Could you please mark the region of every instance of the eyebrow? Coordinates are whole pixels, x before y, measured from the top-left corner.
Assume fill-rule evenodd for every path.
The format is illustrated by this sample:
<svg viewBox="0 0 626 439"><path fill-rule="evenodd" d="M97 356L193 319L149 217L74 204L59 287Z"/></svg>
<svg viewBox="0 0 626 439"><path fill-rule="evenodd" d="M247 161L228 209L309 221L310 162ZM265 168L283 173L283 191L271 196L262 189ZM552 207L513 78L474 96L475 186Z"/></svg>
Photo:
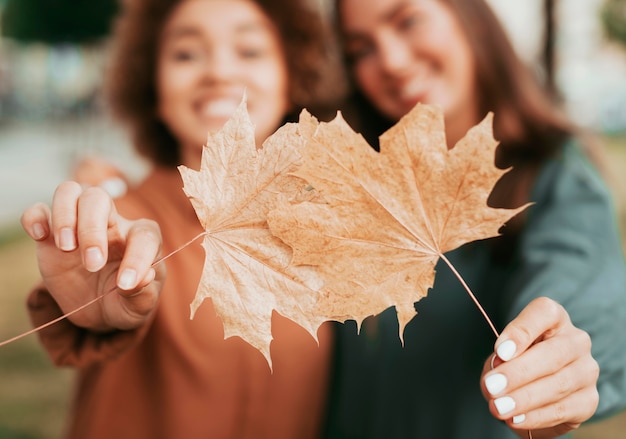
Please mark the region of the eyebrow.
<svg viewBox="0 0 626 439"><path fill-rule="evenodd" d="M185 27L178 27L168 31L163 34L163 40L176 39L192 36L198 36L202 33L194 27L187 26Z"/></svg>
<svg viewBox="0 0 626 439"><path fill-rule="evenodd" d="M163 40L174 40L187 37L198 37L202 35L201 31L198 27L191 25L185 25L187 26L176 27L170 30L163 35ZM272 31L261 22L250 22L239 25L235 28L235 33L240 34L255 33L267 30L268 31Z"/></svg>

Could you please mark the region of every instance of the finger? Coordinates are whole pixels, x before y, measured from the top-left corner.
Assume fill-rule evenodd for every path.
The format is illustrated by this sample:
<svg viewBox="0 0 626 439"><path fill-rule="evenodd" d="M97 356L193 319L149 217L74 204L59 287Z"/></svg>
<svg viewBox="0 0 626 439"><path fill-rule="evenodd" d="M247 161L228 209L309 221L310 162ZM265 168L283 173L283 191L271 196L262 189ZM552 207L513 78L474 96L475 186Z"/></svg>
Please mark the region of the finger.
<svg viewBox="0 0 626 439"><path fill-rule="evenodd" d="M24 211L20 219L21 224L26 233L33 239L37 241L42 241L50 236L50 227L49 223L51 215L49 207L43 203L38 203Z"/></svg>
<svg viewBox="0 0 626 439"><path fill-rule="evenodd" d="M137 287L140 288L144 288L158 278L162 278L162 276L156 274L159 272L166 266L162 265L156 269L153 267L151 267L145 277L138 283Z"/></svg>
<svg viewBox="0 0 626 439"><path fill-rule="evenodd" d="M489 401L491 412L499 419L507 419L520 414L527 414L534 410L553 404L557 404L574 394L588 388L594 389L598 373L597 363L590 357L582 358L550 375L538 379L520 388L511 390L507 388L506 376L499 374L492 375L487 379L490 389L499 384L506 388Z"/></svg>
<svg viewBox="0 0 626 439"><path fill-rule="evenodd" d="M494 369L486 372L483 384L490 396L495 396L504 391L510 392L524 386L541 378L552 375L581 359L591 362L595 362L591 356L591 340L587 333L571 325L571 330L556 337L544 340L534 345L514 359L507 362L503 362ZM502 378L492 378L493 375L502 375L506 381L506 388L500 388L499 383Z"/></svg>
<svg viewBox="0 0 626 439"><path fill-rule="evenodd" d="M599 400L598 392L594 385L580 390L558 401L525 412L521 409L516 410L515 415L509 417L506 421L510 426L517 429L534 430L551 428L561 426L563 427L561 434L564 434L577 427L588 419L595 413Z"/></svg>
<svg viewBox="0 0 626 439"><path fill-rule="evenodd" d="M63 251L72 251L76 249L77 245L76 231L77 219L77 205L78 199L83 190L77 182L68 181L60 184L54 193L51 211L51 224L56 246Z"/></svg>
<svg viewBox="0 0 626 439"><path fill-rule="evenodd" d="M128 316L128 321L137 320L141 320L151 312L155 308L161 287L163 277L156 274L159 271L165 270L163 265L157 269L150 268L147 275L140 282L137 288L138 292L128 295L123 293L124 304L124 308Z"/></svg>
<svg viewBox="0 0 626 439"><path fill-rule="evenodd" d="M106 263L108 256L108 228L116 222L116 210L111 197L103 190L95 187L86 189L79 198L78 203L77 238L81 249L84 265L87 270L93 272L100 270Z"/></svg>
<svg viewBox="0 0 626 439"><path fill-rule="evenodd" d="M528 413L534 410L551 405L557 405L566 400L572 395L581 392L586 392L586 389L596 389L596 381L598 374L597 362L581 359L570 366L561 370L557 373L538 380L524 387L511 392L509 396L515 400L517 408L524 413ZM594 400L592 399L582 405L587 405ZM595 403L593 407L595 411Z"/></svg>
<svg viewBox="0 0 626 439"><path fill-rule="evenodd" d="M159 226L156 222L149 220L138 220L132 222L127 234L127 243L123 258L120 265L117 281L118 288L131 294L137 289L144 287L154 276L152 265L157 258L161 248L162 239Z"/></svg>
<svg viewBox="0 0 626 439"><path fill-rule="evenodd" d="M551 299L544 297L540 297L528 304L516 318L507 325L496 342L495 347L498 357L504 361L508 361L523 352L527 350L530 346L541 338L550 337L563 326L571 324L568 314L561 305Z"/></svg>
<svg viewBox="0 0 626 439"><path fill-rule="evenodd" d="M119 329L132 329L144 323L146 319L155 309L162 286L163 277L155 274L159 271L164 271L164 265L160 268L154 268L150 269L148 274L140 283L146 283L146 285L132 294L126 292L122 292L114 297L114 301L117 299L116 311L105 313L107 317L107 324L111 327ZM103 306L107 307L106 301Z"/></svg>
<svg viewBox="0 0 626 439"><path fill-rule="evenodd" d="M487 358L484 363L483 368L481 375L485 375L500 365L504 362L499 358L495 352Z"/></svg>

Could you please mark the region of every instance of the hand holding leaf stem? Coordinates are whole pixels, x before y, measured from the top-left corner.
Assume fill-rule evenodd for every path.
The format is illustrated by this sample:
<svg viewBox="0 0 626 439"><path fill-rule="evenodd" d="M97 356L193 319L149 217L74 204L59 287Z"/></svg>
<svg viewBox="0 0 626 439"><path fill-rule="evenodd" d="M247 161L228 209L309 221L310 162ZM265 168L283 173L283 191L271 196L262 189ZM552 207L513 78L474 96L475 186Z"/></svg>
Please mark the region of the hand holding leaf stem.
<svg viewBox="0 0 626 439"><path fill-rule="evenodd" d="M99 296L106 295L95 304L69 317L74 324L91 330L100 331L133 329L144 323L155 307L165 275L164 265L159 264L152 266L159 253L162 241L159 226L151 220L128 220L119 215L110 196L100 188L82 188L77 182L64 182L57 187L51 206L39 203L27 209L23 214L21 220L23 228L37 243L37 258L43 282L63 312L68 313Z"/></svg>
<svg viewBox="0 0 626 439"><path fill-rule="evenodd" d="M527 438L529 429L534 439L551 438L565 434L577 427L592 416L597 407L599 399L596 384L600 369L591 354L591 340L587 333L573 325L565 309L553 300L543 297L534 300L504 329L496 342L494 356L486 361L481 381L483 393L489 404L490 410L495 417L505 421L521 438Z"/></svg>

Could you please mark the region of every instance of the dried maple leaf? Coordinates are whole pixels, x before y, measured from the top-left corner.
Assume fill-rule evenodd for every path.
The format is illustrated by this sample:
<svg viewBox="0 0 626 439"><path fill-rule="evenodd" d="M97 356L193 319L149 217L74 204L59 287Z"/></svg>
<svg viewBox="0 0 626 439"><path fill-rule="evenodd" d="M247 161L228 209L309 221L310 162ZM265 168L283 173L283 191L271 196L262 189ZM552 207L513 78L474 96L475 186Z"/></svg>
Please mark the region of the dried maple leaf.
<svg viewBox="0 0 626 439"><path fill-rule="evenodd" d="M414 303L426 295L434 280L434 265L444 253L471 241L497 236L500 227L521 209L497 209L488 207L487 200L494 185L504 172L494 165L496 142L492 135L490 114L452 149L447 149L442 112L435 107L419 105L380 137L381 153L373 150L361 136L353 131L339 115L331 123L321 123L304 151L304 162L295 175L310 182L324 197L328 204L300 203L285 203L271 212L268 218L271 231L294 249L293 265L313 265L325 281L324 292L314 312L333 320L355 319L359 325L365 317L377 314L392 305L397 308L401 339L404 327L416 314Z"/></svg>
<svg viewBox="0 0 626 439"><path fill-rule="evenodd" d="M273 309L307 329L315 339L317 330L324 319L309 312L319 298L317 290L321 281L309 267L290 265L292 252L288 246L269 232L265 214L279 202L289 200L313 199L317 193L305 182L289 173L296 168L301 160L300 151L316 127L316 120L307 113L302 113L299 124L291 123L282 127L257 150L255 143L254 129L243 101L237 111L219 132L210 135L202 153L201 170L196 171L183 166L178 167L184 181L184 190L189 198L206 233L203 243L206 259L196 296L191 306L191 318L203 300L210 297L224 325L225 338L239 336L262 352L270 366L271 318Z"/></svg>

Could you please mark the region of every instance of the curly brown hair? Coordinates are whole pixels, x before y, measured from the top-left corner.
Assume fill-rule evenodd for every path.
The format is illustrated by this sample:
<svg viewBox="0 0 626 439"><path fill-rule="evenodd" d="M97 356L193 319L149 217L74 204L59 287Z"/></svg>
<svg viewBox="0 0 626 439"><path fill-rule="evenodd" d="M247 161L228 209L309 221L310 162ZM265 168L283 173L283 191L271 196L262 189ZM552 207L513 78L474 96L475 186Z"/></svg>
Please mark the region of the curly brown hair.
<svg viewBox="0 0 626 439"><path fill-rule="evenodd" d="M113 115L129 127L135 147L142 156L159 165L171 167L180 164L179 143L157 114L157 100L156 73L159 38L166 21L175 6L185 0L131 0L123 2L125 7L116 22L105 91ZM321 118L327 117L335 109L342 93L342 74L332 41L332 34L321 12L312 7L311 2L303 0L249 0L256 2L276 26L284 48L289 74L289 97L296 114L304 107ZM286 116L285 121L294 119L294 114Z"/></svg>

